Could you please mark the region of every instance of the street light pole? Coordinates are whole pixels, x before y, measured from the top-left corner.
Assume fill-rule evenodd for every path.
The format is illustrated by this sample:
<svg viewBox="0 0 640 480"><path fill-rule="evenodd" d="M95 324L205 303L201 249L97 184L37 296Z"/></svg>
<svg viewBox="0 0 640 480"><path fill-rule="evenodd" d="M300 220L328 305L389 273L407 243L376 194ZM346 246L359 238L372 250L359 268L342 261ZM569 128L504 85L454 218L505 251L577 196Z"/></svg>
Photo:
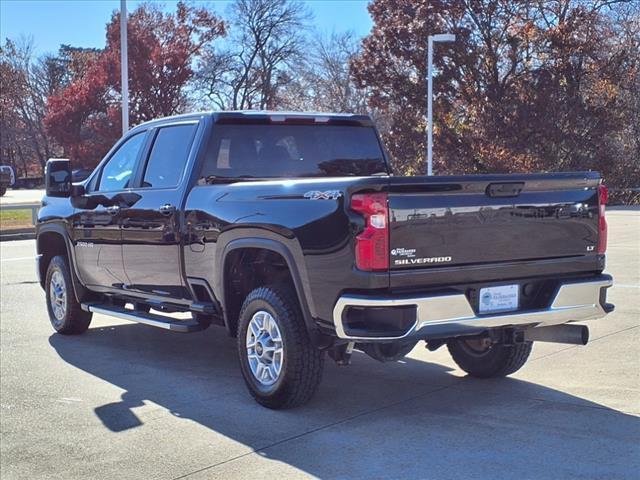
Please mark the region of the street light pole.
<svg viewBox="0 0 640 480"><path fill-rule="evenodd" d="M427 73L427 156L427 176L433 176L433 161L432 157L433 137L433 51L433 46L434 42L450 42L455 41L455 35L451 34L437 34L428 36Z"/></svg>
<svg viewBox="0 0 640 480"><path fill-rule="evenodd" d="M433 67L433 36L428 36L428 55L427 62L428 60L427 103L428 103L427 110L427 175L432 177L433 173L432 144L433 144L432 133L433 128L432 123L432 105L433 101L432 97L433 81L433 75L432 71Z"/></svg>
<svg viewBox="0 0 640 480"><path fill-rule="evenodd" d="M127 17L126 0L121 0L120 5L120 24L121 46L121 84L122 106L122 130L124 136L129 129L129 102L128 79L128 53L127 30Z"/></svg>

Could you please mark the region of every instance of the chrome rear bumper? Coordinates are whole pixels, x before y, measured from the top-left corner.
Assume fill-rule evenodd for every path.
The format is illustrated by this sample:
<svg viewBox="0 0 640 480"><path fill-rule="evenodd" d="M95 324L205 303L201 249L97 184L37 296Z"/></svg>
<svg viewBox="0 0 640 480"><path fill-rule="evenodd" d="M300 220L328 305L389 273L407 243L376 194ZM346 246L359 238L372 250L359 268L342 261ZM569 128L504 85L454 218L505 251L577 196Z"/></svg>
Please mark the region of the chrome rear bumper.
<svg viewBox="0 0 640 480"><path fill-rule="evenodd" d="M472 334L486 329L516 326L549 326L572 322L590 320L603 317L608 313L601 303L601 289L610 287L613 281L609 275L600 275L594 280L564 283L559 287L549 308L538 310L506 313L491 315L476 315L466 296L461 294L431 296L371 297L352 295L345 295L339 298L333 310L333 320L338 337L342 339L376 341L396 340L411 336L421 337ZM401 336L364 336L350 335L345 329L343 322L343 314L351 306L356 307L387 307L416 306L416 322Z"/></svg>

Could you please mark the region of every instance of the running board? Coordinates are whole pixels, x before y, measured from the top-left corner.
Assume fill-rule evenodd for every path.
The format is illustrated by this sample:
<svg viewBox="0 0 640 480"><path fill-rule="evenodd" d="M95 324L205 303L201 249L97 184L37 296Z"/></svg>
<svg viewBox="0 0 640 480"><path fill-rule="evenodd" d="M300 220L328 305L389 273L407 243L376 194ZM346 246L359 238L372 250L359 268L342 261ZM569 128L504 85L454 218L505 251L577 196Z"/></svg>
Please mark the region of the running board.
<svg viewBox="0 0 640 480"><path fill-rule="evenodd" d="M172 331L183 333L187 333L204 330L204 327L195 320L179 320L160 315L130 310L112 305L96 304L90 304L82 303L82 309L89 312L102 314L122 319Z"/></svg>

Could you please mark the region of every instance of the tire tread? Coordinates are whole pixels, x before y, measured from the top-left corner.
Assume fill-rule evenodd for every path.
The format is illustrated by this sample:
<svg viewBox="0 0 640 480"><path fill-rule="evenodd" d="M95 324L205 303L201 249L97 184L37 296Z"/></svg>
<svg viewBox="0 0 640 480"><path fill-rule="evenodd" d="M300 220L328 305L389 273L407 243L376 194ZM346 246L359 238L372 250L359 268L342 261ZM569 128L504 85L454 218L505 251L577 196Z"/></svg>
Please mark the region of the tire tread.
<svg viewBox="0 0 640 480"><path fill-rule="evenodd" d="M459 344L460 340L453 339L447 342L447 347L455 363L464 371L472 376L480 378L491 378L507 376L519 370L526 362L531 352L533 343L529 342L512 345L495 344L485 357L471 356Z"/></svg>
<svg viewBox="0 0 640 480"><path fill-rule="evenodd" d="M248 321L243 319L252 302L259 300L266 302L281 313L279 320L282 328L288 329L289 343L286 347L289 352L286 357L287 367L287 375L284 395L276 395L269 397L262 396L252 388L251 380L245 379L251 393L257 402L269 408L280 409L286 409L296 407L308 402L317 390L321 381L325 355L312 344L303 321L297 297L290 287L279 285L270 285L257 288L248 294L244 302L240 314L239 329ZM245 339L244 335L239 331L237 338L239 354L243 353Z"/></svg>
<svg viewBox="0 0 640 480"><path fill-rule="evenodd" d="M67 290L67 297L68 301L67 310L67 319L62 326L58 328L54 327L58 333L68 335L75 335L83 333L88 329L92 319L92 313L82 310L80 303L76 299L68 263L66 257L59 255L52 258L47 268L46 281L46 297L48 313L51 319L53 316L51 309L48 289L50 284L50 278L53 273L53 268L58 267L63 275Z"/></svg>

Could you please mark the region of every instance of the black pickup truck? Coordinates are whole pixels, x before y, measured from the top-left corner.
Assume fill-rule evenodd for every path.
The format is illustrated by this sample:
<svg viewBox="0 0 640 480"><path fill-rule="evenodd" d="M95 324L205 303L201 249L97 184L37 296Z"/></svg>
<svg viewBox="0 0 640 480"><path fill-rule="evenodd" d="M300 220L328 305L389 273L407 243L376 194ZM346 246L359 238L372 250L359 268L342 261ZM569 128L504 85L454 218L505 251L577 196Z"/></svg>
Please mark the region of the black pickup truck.
<svg viewBox="0 0 640 480"><path fill-rule="evenodd" d="M588 327L569 323L603 317L614 308L605 298L613 279L604 273L607 232L605 209L607 191L596 172L571 173L410 177L394 177L375 127L367 116L270 112L217 112L165 118L137 126L118 142L86 181L73 184L69 160L50 160L46 174L47 190L37 222L38 272L53 327L60 334L79 334L88 328L94 312L180 332L195 332L216 324L236 338L242 375L255 400L269 408L287 408L307 402L318 388L326 354L340 364L348 364L354 348L380 361L400 360L422 339L430 351L446 345L459 367L477 378L509 375L524 365L535 341L587 344Z"/></svg>

